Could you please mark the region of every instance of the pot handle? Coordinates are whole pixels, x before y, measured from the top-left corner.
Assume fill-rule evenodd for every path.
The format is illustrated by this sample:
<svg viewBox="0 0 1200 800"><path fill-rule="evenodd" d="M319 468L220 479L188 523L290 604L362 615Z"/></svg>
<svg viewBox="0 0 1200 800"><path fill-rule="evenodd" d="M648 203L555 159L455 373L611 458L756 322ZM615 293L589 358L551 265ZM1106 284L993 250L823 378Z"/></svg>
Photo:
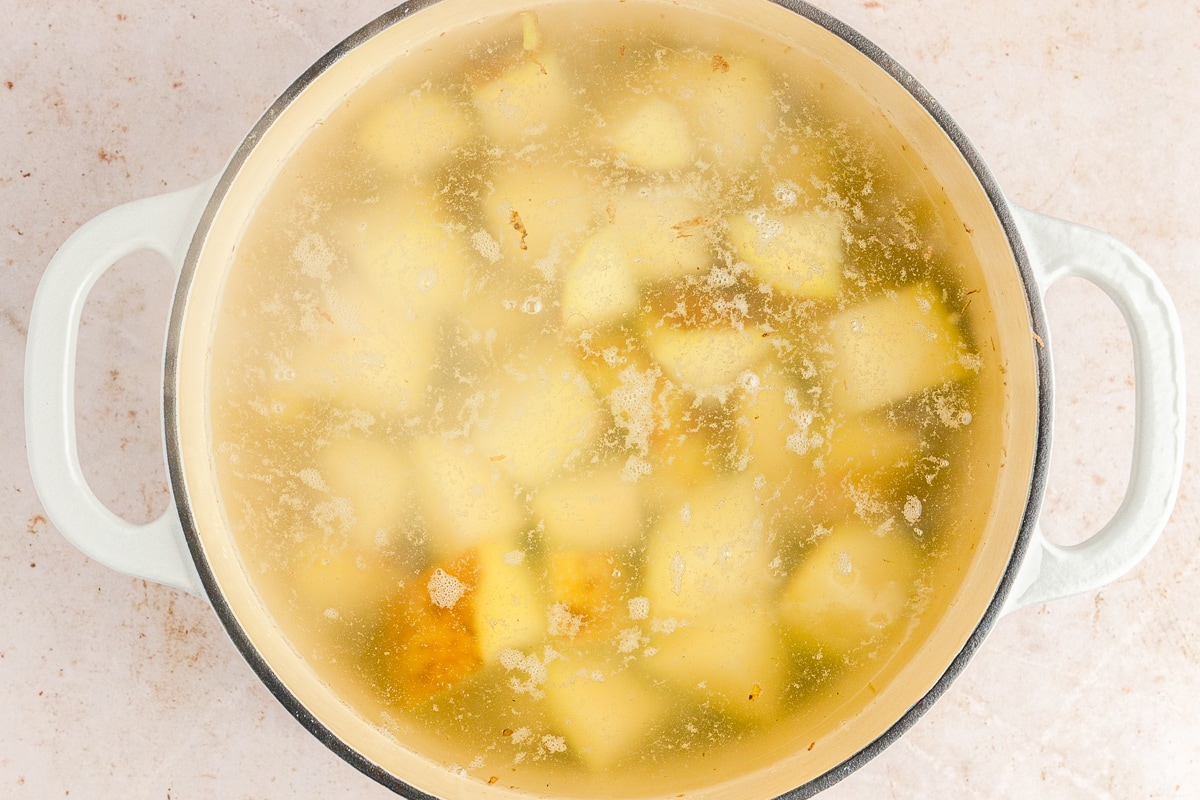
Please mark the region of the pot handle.
<svg viewBox="0 0 1200 800"><path fill-rule="evenodd" d="M205 596L191 558L174 503L159 517L146 524L133 524L115 515L98 499L87 484L79 462L75 422L75 364L81 313L88 295L98 278L121 258L143 249L163 254L178 276L202 211L215 186L215 180L184 190L131 202L106 211L83 225L62 245L49 264L37 288L28 329L25 370L25 420L27 449L33 484L51 522L79 550L112 569Z"/></svg>
<svg viewBox="0 0 1200 800"><path fill-rule="evenodd" d="M1135 378L1135 421L1133 455L1126 494L1114 516L1096 533L1078 545L1062 546L1051 543L1037 526L1030 547L1005 607L1006 611L1096 589L1115 580L1143 559L1166 526L1177 497L1183 467L1185 418L1185 374L1181 325L1177 313L1161 281L1137 254L1105 233L1011 205L1012 211L1042 295L1062 277L1083 277L1104 291L1119 308L1131 333Z"/></svg>

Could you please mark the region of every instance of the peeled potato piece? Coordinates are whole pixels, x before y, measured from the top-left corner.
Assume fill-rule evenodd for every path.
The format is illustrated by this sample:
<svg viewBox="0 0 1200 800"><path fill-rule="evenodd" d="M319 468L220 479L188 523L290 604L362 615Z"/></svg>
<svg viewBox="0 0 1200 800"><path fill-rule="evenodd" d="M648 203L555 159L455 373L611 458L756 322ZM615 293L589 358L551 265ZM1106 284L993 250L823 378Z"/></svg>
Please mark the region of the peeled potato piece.
<svg viewBox="0 0 1200 800"><path fill-rule="evenodd" d="M441 562L407 583L384 608L379 650L390 682L404 695L399 699L406 705L413 706L453 686L482 668L483 662L477 642L475 626L475 589L479 576L479 566L474 554L470 553L453 560Z"/></svg>
<svg viewBox="0 0 1200 800"><path fill-rule="evenodd" d="M606 661L582 658L565 658L549 664L549 679L546 685L546 705L557 730L562 733L571 751L593 772L606 770L626 758L635 758L643 745L649 741L655 727L670 710L667 699L628 671L614 671Z"/></svg>
<svg viewBox="0 0 1200 800"><path fill-rule="evenodd" d="M425 174L444 164L473 134L473 123L469 114L449 97L430 90L419 90L406 93L395 92L378 100L370 113L366 114L354 135L355 143L389 172L402 177Z"/></svg>
<svg viewBox="0 0 1200 800"><path fill-rule="evenodd" d="M595 202L585 177L576 171L547 164L519 162L496 174L481 197L488 233L498 245L503 256L522 264L532 265L548 256L563 256L573 250L588 232L596 218ZM552 273L558 259L552 257L544 269Z"/></svg>
<svg viewBox="0 0 1200 800"><path fill-rule="evenodd" d="M355 205L340 212L340 241L349 263L351 278L386 305L390 312L412 319L433 319L450 304L461 299L466 290L478 259L460 236L452 231L449 219L432 201L415 195L401 196L376 203Z"/></svg>
<svg viewBox="0 0 1200 800"><path fill-rule="evenodd" d="M929 285L919 283L850 308L832 318L829 323L829 341L833 351L832 390L834 403L838 408L851 412L871 411L966 376L966 348L950 313L940 300L940 291Z"/></svg>
<svg viewBox="0 0 1200 800"><path fill-rule="evenodd" d="M562 62L554 53L542 51L537 53L527 53L520 62L509 68L493 80L475 89L473 103L485 132L503 145L517 145L552 131L564 123L576 111L571 81Z"/></svg>
<svg viewBox="0 0 1200 800"><path fill-rule="evenodd" d="M857 523L849 522L835 527L808 552L789 578L779 600L779 616L784 624L803 640L836 653L846 653L871 639L900 619L915 590L918 568L915 546L906 533L895 531L877 533Z"/></svg>
<svg viewBox="0 0 1200 800"><path fill-rule="evenodd" d="M737 719L758 719L778 715L787 681L787 656L778 628L767 610L754 601L724 604L668 633L662 632L651 636L651 645L658 651L641 661L655 677L666 678L696 695L720 698L719 708ZM657 615L653 600L650 613Z"/></svg>
<svg viewBox="0 0 1200 800"><path fill-rule="evenodd" d="M605 227L582 243L564 277L561 302L564 327L569 331L579 331L615 322L636 309L639 297L630 258L619 233L611 227Z"/></svg>
<svg viewBox="0 0 1200 800"><path fill-rule="evenodd" d="M619 116L614 125L615 130L612 136L612 147L632 167L661 172L683 169L693 164L696 153L696 147L687 119L677 105L659 98L652 98Z"/></svg>
<svg viewBox="0 0 1200 800"><path fill-rule="evenodd" d="M697 137L700 153L720 169L739 169L751 166L759 157L771 131L779 125L779 113L769 72L759 61L730 54L707 57L680 56L669 61L654 82L658 95L679 104Z"/></svg>
<svg viewBox="0 0 1200 800"><path fill-rule="evenodd" d="M521 506L514 497L514 487L505 474L485 457L456 441L446 441L438 436L416 441L412 447L414 472L420 484L424 501L422 509L430 524L431 535L430 548L435 554L454 555L490 537L509 534L519 527L523 518Z"/></svg>
<svg viewBox="0 0 1200 800"><path fill-rule="evenodd" d="M618 554L611 550L587 549L560 549L552 552L547 559L546 575L551 589L550 633L558 637L589 639L611 635L614 624L625 609L622 600L628 583L622 576Z"/></svg>
<svg viewBox="0 0 1200 800"><path fill-rule="evenodd" d="M701 274L713 261L705 231L712 221L704 217L701 205L683 195L682 190L648 185L612 198L608 207L612 222L622 237L636 278L641 282L652 282Z"/></svg>
<svg viewBox="0 0 1200 800"><path fill-rule="evenodd" d="M411 319L404 311L390 307L382 297L359 285L348 285L328 307L311 339L302 340L282 372L286 374L270 390L276 400L300 397L309 400L325 400L346 409L377 415L417 414L424 400L436 354L438 328L433 320Z"/></svg>
<svg viewBox="0 0 1200 800"><path fill-rule="evenodd" d="M531 487L542 483L575 459L579 459L600 432L603 413L584 375L566 357L556 354L548 359L535 357L526 362L514 363L502 376L494 392L498 400L494 415L482 426L477 438L482 454L517 480Z"/></svg>
<svg viewBox="0 0 1200 800"><path fill-rule="evenodd" d="M776 371L764 372L769 377L754 391L744 393L739 399L735 421L738 453L746 457L745 468L752 475L764 475L771 485L786 478L812 473L814 458L825 451L823 425L812 407L810 398Z"/></svg>
<svg viewBox="0 0 1200 800"><path fill-rule="evenodd" d="M353 547L369 550L390 544L394 531L409 509L414 489L408 464L402 450L382 440L362 438L336 439L319 453L316 468L306 471L312 474L300 476L307 482L323 488L330 497L346 503L353 521L348 538Z"/></svg>
<svg viewBox="0 0 1200 800"><path fill-rule="evenodd" d="M505 650L520 650L540 643L547 633L547 604L539 595L534 579L522 552L512 537L498 537L483 542L477 547L478 579L473 594L473 620L480 654L486 663L491 663Z"/></svg>
<svg viewBox="0 0 1200 800"><path fill-rule="evenodd" d="M768 589L772 578L768 564L766 520L763 509L749 485L742 481L713 481L707 485L697 487L687 502L664 510L657 524L648 536L642 573L642 593L648 598L654 614L660 617L676 617L686 621L697 619L723 606L736 605Z"/></svg>
<svg viewBox="0 0 1200 800"><path fill-rule="evenodd" d="M550 546L603 549L613 548L636 543L640 536L642 516L639 491L636 485L622 480L618 469L606 469L584 478L564 478L548 483L536 493L532 503L535 516L544 525L544 534Z"/></svg>
<svg viewBox="0 0 1200 800"><path fill-rule="evenodd" d="M777 219L761 214L737 214L728 218L729 238L739 258L751 265L759 279L776 290L795 297L819 299L832 299L841 287L844 258L842 243L844 216L839 212L810 212L790 214Z"/></svg>
<svg viewBox="0 0 1200 800"><path fill-rule="evenodd" d="M664 327L651 329L647 338L650 351L667 376L685 388L700 391L730 384L746 370L752 367L769 351L770 346L755 329L712 328L678 329Z"/></svg>
<svg viewBox="0 0 1200 800"><path fill-rule="evenodd" d="M291 584L302 603L321 611L328 620L363 612L370 612L392 591L401 583L401 575L375 553L371 553L350 545L334 553L329 552L326 541L321 540L302 547L304 554L298 557L290 571Z"/></svg>

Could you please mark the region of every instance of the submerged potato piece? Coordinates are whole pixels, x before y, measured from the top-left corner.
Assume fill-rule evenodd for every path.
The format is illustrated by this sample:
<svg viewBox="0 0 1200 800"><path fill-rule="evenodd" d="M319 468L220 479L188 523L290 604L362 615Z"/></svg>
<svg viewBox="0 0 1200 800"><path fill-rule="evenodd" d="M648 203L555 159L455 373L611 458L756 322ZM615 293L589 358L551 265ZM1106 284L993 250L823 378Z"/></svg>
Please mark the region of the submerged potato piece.
<svg viewBox="0 0 1200 800"><path fill-rule="evenodd" d="M660 95L679 104L697 137L700 152L719 169L743 169L757 161L770 133L779 125L779 112L769 71L758 60L729 54L708 57L680 56L666 62L661 74L655 76L655 87Z"/></svg>
<svg viewBox="0 0 1200 800"><path fill-rule="evenodd" d="M824 436L809 399L777 373L768 372L769 379L754 392L747 391L739 397L735 421L738 457L745 457L745 470L752 475L764 475L771 485L790 477L807 476L813 471L813 458L824 451Z"/></svg>
<svg viewBox="0 0 1200 800"><path fill-rule="evenodd" d="M712 262L711 248L705 232L712 221L704 216L702 206L682 194L682 190L648 185L625 193L610 200L611 221L621 235L635 275L640 282L652 282L701 274Z"/></svg>
<svg viewBox="0 0 1200 800"><path fill-rule="evenodd" d="M502 254L522 264L531 265L548 256L560 257L574 249L586 234L596 218L595 201L585 176L573 170L544 163L519 162L495 174L481 199L489 235L498 243ZM545 270L552 272L556 258L551 258Z"/></svg>
<svg viewBox="0 0 1200 800"><path fill-rule="evenodd" d="M438 327L433 321L409 318L404 311L390 308L383 298L360 285L348 285L320 318L312 338L302 339L284 371L288 377L277 380L272 390L273 396L292 397L298 396L312 400L324 400L349 410L358 410L374 415L412 414L418 412L424 400L436 354Z"/></svg>
<svg viewBox="0 0 1200 800"><path fill-rule="evenodd" d="M603 421L603 413L585 377L568 358L556 353L549 359L531 359L531 363L512 363L495 390L498 400L495 413L476 436L482 455L498 465L516 480L532 487L542 483L568 464L581 457L597 438Z"/></svg>
<svg viewBox="0 0 1200 800"><path fill-rule="evenodd" d="M473 136L473 123L469 114L449 97L431 90L418 90L407 93L394 92L377 101L370 112L365 114L354 134L354 142L373 159L391 173L403 177L428 173L445 163L459 147Z"/></svg>
<svg viewBox="0 0 1200 800"><path fill-rule="evenodd" d="M967 352L952 315L940 300L940 291L927 283L907 287L850 308L834 316L829 323L829 341L833 351L832 393L835 406L849 412L871 411L966 376L967 369L962 362Z"/></svg>
<svg viewBox="0 0 1200 800"><path fill-rule="evenodd" d="M651 329L647 338L649 350L667 376L685 388L695 391L702 391L730 384L745 371L753 367L769 351L770 346L755 329L713 328L678 329L662 327Z"/></svg>
<svg viewBox="0 0 1200 800"><path fill-rule="evenodd" d="M473 103L486 133L503 145L516 145L554 130L568 120L576 108L571 81L563 64L555 54L543 51L536 54L526 54L520 62L510 67L493 80L477 88L473 95Z"/></svg>
<svg viewBox="0 0 1200 800"><path fill-rule="evenodd" d="M619 233L608 226L587 239L582 243L564 277L561 302L564 327L569 331L578 331L615 322L636 309L639 297L630 259Z"/></svg>
<svg viewBox="0 0 1200 800"><path fill-rule="evenodd" d="M627 583L620 576L616 553L610 550L587 550L565 549L552 552L547 560L547 574L553 603L550 616L550 634L574 639L578 636L592 637L610 630Z"/></svg>
<svg viewBox="0 0 1200 800"><path fill-rule="evenodd" d="M867 642L901 618L908 603L914 594L918 571L917 552L908 534L895 530L877 533L858 523L849 522L838 526L816 543L792 572L779 599L778 610L780 620L802 640L837 653L846 653Z"/></svg>
<svg viewBox="0 0 1200 800"><path fill-rule="evenodd" d="M833 427L825 463L830 471L840 475L850 473L870 473L883 469L912 467L921 456L921 446L920 435L916 429L891 422L884 418L866 415L844 420Z"/></svg>
<svg viewBox="0 0 1200 800"><path fill-rule="evenodd" d="M762 719L779 714L787 679L787 655L778 629L769 612L754 600L723 604L669 632L663 631L652 635L651 644L657 651L642 662L653 675L669 680L695 694L719 698L721 710L738 719ZM652 600L650 613L660 616Z"/></svg>
<svg viewBox="0 0 1200 800"><path fill-rule="evenodd" d="M729 238L739 258L750 264L759 279L776 290L795 297L819 299L832 299L841 287L844 258L842 240L845 222L842 213L809 211L791 214L775 219L759 214L737 214L728 218Z"/></svg>
<svg viewBox="0 0 1200 800"><path fill-rule="evenodd" d="M440 563L405 584L403 588L384 608L379 648L389 682L401 696L404 705L413 706L453 686L483 667L475 630L475 591L479 576L479 565L473 553L455 559Z"/></svg>
<svg viewBox="0 0 1200 800"><path fill-rule="evenodd" d="M659 617L676 617L686 621L701 617L722 606L738 604L765 591L772 581L768 561L766 521L764 511L754 492L745 481L712 481L694 488L688 501L665 509L648 536L642 573L642 593L649 599L652 612Z"/></svg>
<svg viewBox="0 0 1200 800"><path fill-rule="evenodd" d="M613 148L628 164L636 168L662 172L682 169L691 165L695 159L696 147L687 119L675 104L659 98L650 98L614 121L615 130L611 139Z"/></svg>
<svg viewBox="0 0 1200 800"><path fill-rule="evenodd" d="M390 543L394 531L409 509L414 491L409 466L402 450L381 439L356 438L334 440L318 454L316 468L302 471L300 478L314 488L323 488L331 497L347 502L353 522L347 535L352 547L368 550L385 546Z"/></svg>
<svg viewBox="0 0 1200 800"><path fill-rule="evenodd" d="M608 549L634 544L640 537L642 516L640 494L636 485L622 479L618 469L604 469L588 477L578 478L567 477L547 483L535 495L531 504L536 518L542 523L546 540L551 547Z"/></svg>
<svg viewBox="0 0 1200 800"><path fill-rule="evenodd" d="M352 279L386 305L390 313L413 319L434 319L450 304L460 300L466 290L478 258L452 229L443 212L430 200L415 196L405 195L374 204L357 204L340 212L340 242L348 260Z"/></svg>
<svg viewBox="0 0 1200 800"><path fill-rule="evenodd" d="M289 571L292 587L303 604L319 611L328 619L337 619L344 616L373 611L384 598L400 584L401 574L376 553L365 552L359 548L350 545L336 553L330 553L322 541L302 548L307 554L299 557Z"/></svg>
<svg viewBox="0 0 1200 800"><path fill-rule="evenodd" d="M497 537L480 543L476 551L478 562L478 582L473 595L473 619L480 654L486 663L494 662L502 650L528 648L542 641L547 632L547 606L539 594L532 574L521 550L513 537Z"/></svg>
<svg viewBox="0 0 1200 800"><path fill-rule="evenodd" d="M505 474L484 456L469 449L459 442L430 437L416 442L412 445L414 473L421 487L422 510L430 524L430 548L436 554L455 555L487 538L509 534L518 529L523 519L523 510L514 495L515 488Z"/></svg>
<svg viewBox="0 0 1200 800"><path fill-rule="evenodd" d="M627 758L635 758L653 734L655 726L664 719L669 710L668 699L628 671L614 671L606 661L582 658L566 658L553 661L548 667L549 677L545 687L547 707L556 728L564 737L571 751L593 772L604 771Z"/></svg>

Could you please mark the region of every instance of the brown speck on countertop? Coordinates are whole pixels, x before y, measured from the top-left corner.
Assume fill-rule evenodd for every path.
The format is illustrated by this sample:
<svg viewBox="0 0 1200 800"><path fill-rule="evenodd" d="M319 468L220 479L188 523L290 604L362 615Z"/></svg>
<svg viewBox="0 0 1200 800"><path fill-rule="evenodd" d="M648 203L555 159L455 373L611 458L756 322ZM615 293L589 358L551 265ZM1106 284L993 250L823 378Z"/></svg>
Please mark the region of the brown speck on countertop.
<svg viewBox="0 0 1200 800"><path fill-rule="evenodd" d="M4 83L5 88L9 90L11 90L14 88L14 84L12 80L6 80Z"/></svg>

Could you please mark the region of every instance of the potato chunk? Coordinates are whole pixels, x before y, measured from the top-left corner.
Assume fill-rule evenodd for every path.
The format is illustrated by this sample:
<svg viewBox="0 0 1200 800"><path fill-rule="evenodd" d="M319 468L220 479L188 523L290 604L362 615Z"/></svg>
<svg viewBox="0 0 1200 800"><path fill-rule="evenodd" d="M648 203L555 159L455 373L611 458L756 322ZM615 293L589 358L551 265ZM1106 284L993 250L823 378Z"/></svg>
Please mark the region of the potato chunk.
<svg viewBox="0 0 1200 800"><path fill-rule="evenodd" d="M529 486L536 486L573 461L580 459L599 433L603 419L603 413L585 377L569 359L557 354L547 360L538 356L512 364L496 388L497 406L494 414L476 437L483 454L519 481Z"/></svg>
<svg viewBox="0 0 1200 800"><path fill-rule="evenodd" d="M391 685L404 694L400 702L411 707L455 685L481 668L483 663L476 638L474 589L478 578L478 563L472 554L436 565L406 584L384 609L380 650Z"/></svg>
<svg viewBox="0 0 1200 800"><path fill-rule="evenodd" d="M652 329L648 335L648 346L657 363L661 365L666 375L686 389L701 392L730 384L746 370L754 366L769 350L770 345L764 341L760 333L754 329L714 328L680 329L664 327Z"/></svg>
<svg viewBox="0 0 1200 800"><path fill-rule="evenodd" d="M679 103L697 137L700 153L719 169L742 169L754 165L768 141L768 134L779 125L779 112L769 72L763 64L753 59L731 55L715 55L705 58L682 56L669 60L654 81L660 96Z"/></svg>
<svg viewBox="0 0 1200 800"><path fill-rule="evenodd" d="M455 555L487 538L511 533L519 527L523 518L522 508L514 496L515 488L505 474L485 457L468 449L458 442L432 437L413 443L414 472L421 486L422 509L431 525L429 548L436 554Z"/></svg>
<svg viewBox="0 0 1200 800"><path fill-rule="evenodd" d="M659 98L652 98L640 104L615 122L615 132L612 137L612 144L616 152L634 168L663 172L682 169L691 165L695 159L696 147L687 119L675 104Z"/></svg>
<svg viewBox="0 0 1200 800"><path fill-rule="evenodd" d="M547 634L547 604L539 595L533 576L523 554L512 537L499 537L482 542L477 549L478 565L478 583L473 595L473 619L480 654L486 663L494 662L502 650L518 650L538 644Z"/></svg>
<svg viewBox="0 0 1200 800"><path fill-rule="evenodd" d="M546 685L546 703L557 730L562 733L571 751L593 772L603 771L628 758L635 758L669 710L668 699L628 671L614 671L604 662L582 658L566 658L549 664L549 679Z"/></svg>
<svg viewBox="0 0 1200 800"><path fill-rule="evenodd" d="M779 618L802 640L835 653L847 653L873 638L901 618L915 591L919 569L916 549L908 534L896 530L877 533L856 522L836 526L813 546L790 576L779 600Z"/></svg>
<svg viewBox="0 0 1200 800"><path fill-rule="evenodd" d="M502 254L520 264L532 266L539 264L547 275L553 275L559 259L573 251L588 232L597 217L593 196L585 176L576 171L541 163L518 162L496 174L481 199L489 235L498 243Z"/></svg>
<svg viewBox="0 0 1200 800"><path fill-rule="evenodd" d="M564 278L561 303L564 326L568 331L579 331L616 322L636 309L639 297L630 259L619 233L611 227L606 227L583 242Z"/></svg>
<svg viewBox="0 0 1200 800"><path fill-rule="evenodd" d="M611 213L611 221L622 237L635 275L640 282L653 282L700 274L712 264L711 246L705 233L712 221L704 217L701 205L685 196L681 187L647 186L635 189L611 199L606 210Z"/></svg>
<svg viewBox="0 0 1200 800"><path fill-rule="evenodd" d="M448 217L432 202L414 197L403 196L380 203L355 205L340 212L340 241L349 263L351 277L388 307L390 312L411 319L433 320L450 304L462 298L479 258L452 229Z"/></svg>
<svg viewBox="0 0 1200 800"><path fill-rule="evenodd" d="M549 544L566 548L603 549L614 548L636 543L640 536L642 514L639 490L635 484L622 480L618 469L606 469L584 478L565 478L548 483L536 493L532 503L533 511L544 527L544 534Z"/></svg>
<svg viewBox="0 0 1200 800"><path fill-rule="evenodd" d="M832 299L841 287L844 258L842 244L844 218L840 212L810 212L791 213L776 220L761 213L736 214L728 219L729 237L739 258L751 265L759 279L776 290L795 297L819 299Z"/></svg>
<svg viewBox="0 0 1200 800"><path fill-rule="evenodd" d="M332 498L347 503L352 523L347 536L351 546L364 550L376 549L389 544L398 525L406 515L413 501L414 487L409 467L403 451L385 441L358 437L335 440L318 454L317 468L305 470L300 477L311 486L322 489Z"/></svg>
<svg viewBox="0 0 1200 800"><path fill-rule="evenodd" d="M398 177L427 174L445 163L455 151L472 137L474 125L470 115L449 97L430 90L418 90L406 93L394 92L378 100L371 111L365 115L354 135L354 142L380 165Z"/></svg>
<svg viewBox="0 0 1200 800"><path fill-rule="evenodd" d="M723 711L738 719L760 719L778 715L787 680L787 655L778 629L769 612L755 601L722 604L670 632L661 632L651 636L651 645L658 650L642 662L653 675L670 680L679 686L703 697L715 697ZM651 614L657 613L651 600Z"/></svg>
<svg viewBox="0 0 1200 800"><path fill-rule="evenodd" d="M832 391L836 406L850 412L871 411L966 376L968 352L953 318L940 299L940 292L932 286L921 284L900 289L894 293L868 301L838 314L829 321L829 340L833 350Z"/></svg>
<svg viewBox="0 0 1200 800"><path fill-rule="evenodd" d="M474 90L473 103L486 133L504 146L517 145L557 129L576 111L572 83L564 65L555 54L543 51L536 54L528 54L493 80Z"/></svg>
<svg viewBox="0 0 1200 800"><path fill-rule="evenodd" d="M766 521L763 509L753 491L744 481L713 481L706 486L697 487L689 501L666 509L648 537L642 574L642 592L649 600L654 616L693 620L723 606L740 603L769 589L772 579L768 563Z"/></svg>

